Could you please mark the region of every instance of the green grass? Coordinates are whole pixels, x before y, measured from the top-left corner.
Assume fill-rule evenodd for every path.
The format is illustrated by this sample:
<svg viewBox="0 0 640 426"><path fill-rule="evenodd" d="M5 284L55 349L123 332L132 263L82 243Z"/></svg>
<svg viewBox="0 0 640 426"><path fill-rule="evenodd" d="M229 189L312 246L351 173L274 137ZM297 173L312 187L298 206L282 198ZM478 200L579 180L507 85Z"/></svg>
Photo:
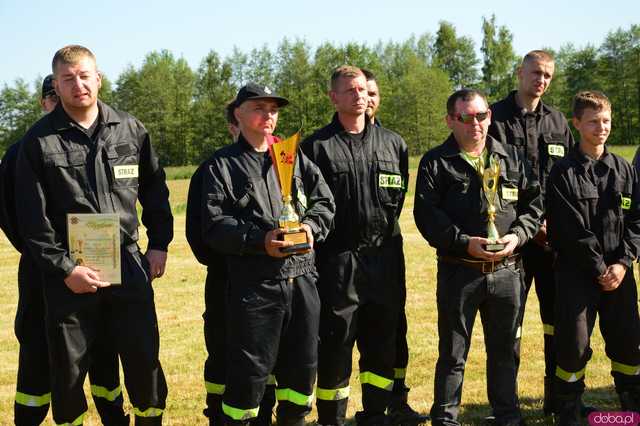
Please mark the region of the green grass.
<svg viewBox="0 0 640 426"><path fill-rule="evenodd" d="M201 315L204 309L203 296L205 268L198 264L192 256L184 237L185 218L180 209L176 209L175 238L170 247L167 271L164 277L154 282L161 341L160 355L169 388L165 425L206 425L205 419L201 414L204 404L203 366L205 354ZM413 196L409 196L400 220L404 236L407 267L407 313L409 324L410 363L408 369L408 385L412 388L409 396L412 406L422 412L428 412L432 400L434 371L437 354L437 315L435 299L436 267L434 251L426 243L416 229L412 218ZM2 235L0 239L0 425L12 424L13 403L18 354L18 345L12 330L17 301L16 275L18 256ZM548 424L541 412L544 364L542 351L543 335L537 299L533 290L529 298L524 325L519 386L522 410L529 424L538 425ZM481 322L477 320L465 376L461 419L464 424L479 425L490 410L486 397L485 356ZM611 386L610 364L605 355L600 333L595 331L592 343L594 355L587 368L587 401L606 409L615 410L617 402ZM185 205L188 180L173 180L169 182L172 206ZM352 390L348 414L350 418L361 407L357 365L357 351L355 351ZM91 400L86 425L100 424ZM312 422L316 418L314 411L307 419ZM415 180L415 165L410 172Z"/></svg>

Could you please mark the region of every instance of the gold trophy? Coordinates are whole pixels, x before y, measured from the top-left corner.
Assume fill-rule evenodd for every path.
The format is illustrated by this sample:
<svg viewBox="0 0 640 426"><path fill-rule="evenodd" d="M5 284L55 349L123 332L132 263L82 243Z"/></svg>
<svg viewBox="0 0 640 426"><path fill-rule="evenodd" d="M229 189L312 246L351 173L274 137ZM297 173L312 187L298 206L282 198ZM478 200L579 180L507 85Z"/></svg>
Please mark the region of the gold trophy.
<svg viewBox="0 0 640 426"><path fill-rule="evenodd" d="M278 219L279 225L284 231L280 238L285 241L291 241L294 245L280 249L285 253L297 253L309 250L311 246L307 238L307 234L301 226L299 217L293 205L292 190L292 185L298 147L300 140L300 131L288 138L274 143L270 147L270 153L281 191L283 204L283 208Z"/></svg>
<svg viewBox="0 0 640 426"><path fill-rule="evenodd" d="M500 165L499 160L491 155L488 167L484 169L481 176L484 195L487 201L488 206L487 211L487 238L490 242L485 245L485 250L488 251L495 252L500 251L505 248L505 244L495 242L500 238L500 237L495 224L496 208L496 200L499 176L500 176Z"/></svg>

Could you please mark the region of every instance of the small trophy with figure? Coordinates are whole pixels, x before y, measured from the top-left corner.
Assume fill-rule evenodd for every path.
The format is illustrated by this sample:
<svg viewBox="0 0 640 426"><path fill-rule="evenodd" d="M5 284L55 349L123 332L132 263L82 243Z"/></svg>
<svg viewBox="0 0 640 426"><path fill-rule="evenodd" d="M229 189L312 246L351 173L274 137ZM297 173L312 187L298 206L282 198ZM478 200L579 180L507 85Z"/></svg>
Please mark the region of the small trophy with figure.
<svg viewBox="0 0 640 426"><path fill-rule="evenodd" d="M272 161L278 180L282 194L283 208L278 219L279 225L285 231L281 236L281 240L294 242L292 246L282 248L281 251L285 253L297 253L309 250L311 246L307 238L307 234L301 226L299 217L294 207L292 193L292 186L296 160L298 147L300 140L300 132L298 132L288 138L274 143L269 148Z"/></svg>
<svg viewBox="0 0 640 426"><path fill-rule="evenodd" d="M500 172L500 164L498 159L492 156L490 156L489 167L484 169L481 177L483 190L488 205L487 212L487 238L490 242L485 245L485 250L493 252L501 251L505 248L505 244L495 242L500 238L495 222L496 210L496 202L498 183Z"/></svg>

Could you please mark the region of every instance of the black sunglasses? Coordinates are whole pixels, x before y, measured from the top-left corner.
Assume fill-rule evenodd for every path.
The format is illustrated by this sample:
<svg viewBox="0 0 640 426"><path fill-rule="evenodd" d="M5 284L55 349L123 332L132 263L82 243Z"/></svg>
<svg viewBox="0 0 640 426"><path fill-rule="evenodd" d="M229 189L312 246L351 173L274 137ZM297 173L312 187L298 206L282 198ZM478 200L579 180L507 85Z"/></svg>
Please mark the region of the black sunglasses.
<svg viewBox="0 0 640 426"><path fill-rule="evenodd" d="M479 122L484 121L489 115L489 110L486 111L473 114L469 114L465 113L453 114L452 116L458 121L465 124L469 124L473 123L474 118Z"/></svg>

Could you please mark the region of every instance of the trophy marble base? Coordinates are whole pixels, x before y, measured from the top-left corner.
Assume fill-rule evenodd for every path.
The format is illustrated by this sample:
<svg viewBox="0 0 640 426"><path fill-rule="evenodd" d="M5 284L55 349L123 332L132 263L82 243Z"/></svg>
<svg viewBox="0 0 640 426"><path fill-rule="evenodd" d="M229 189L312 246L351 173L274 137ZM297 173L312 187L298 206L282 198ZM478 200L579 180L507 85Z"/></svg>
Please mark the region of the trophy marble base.
<svg viewBox="0 0 640 426"><path fill-rule="evenodd" d="M281 234L281 240L285 241L289 241L294 242L292 246L281 248L280 251L284 253L293 254L309 250L311 246L307 239L307 234L303 229L298 231L292 231Z"/></svg>
<svg viewBox="0 0 640 426"><path fill-rule="evenodd" d="M502 250L507 246L504 244L498 243L495 243L491 244L486 244L485 247L485 251L493 252L497 252Z"/></svg>

